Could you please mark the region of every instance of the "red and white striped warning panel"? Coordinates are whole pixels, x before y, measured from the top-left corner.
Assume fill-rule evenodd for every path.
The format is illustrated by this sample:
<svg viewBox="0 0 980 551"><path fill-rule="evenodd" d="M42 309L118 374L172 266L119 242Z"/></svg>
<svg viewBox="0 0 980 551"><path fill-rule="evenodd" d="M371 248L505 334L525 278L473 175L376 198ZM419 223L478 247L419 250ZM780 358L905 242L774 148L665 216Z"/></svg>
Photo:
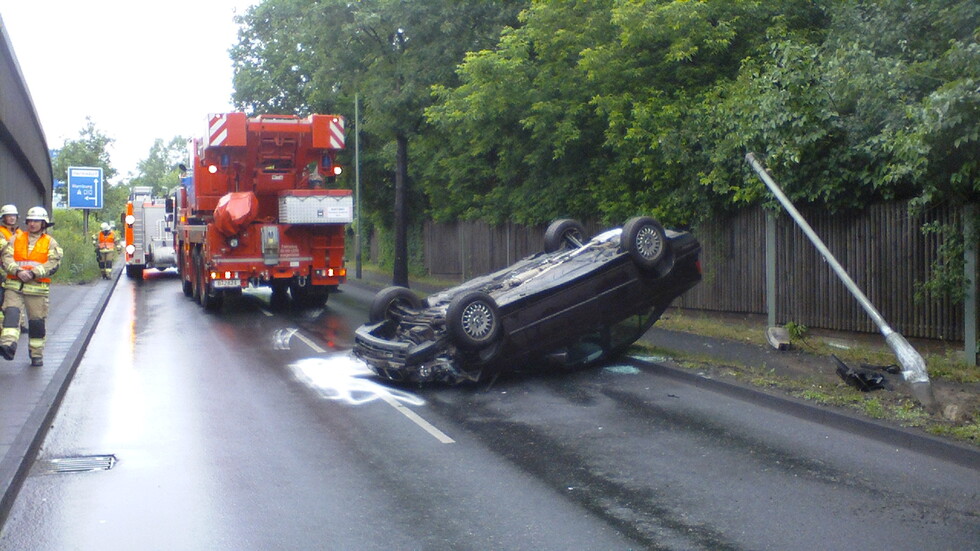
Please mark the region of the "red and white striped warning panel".
<svg viewBox="0 0 980 551"><path fill-rule="evenodd" d="M330 147L336 149L342 149L345 145L344 122L345 122L343 118L338 116L331 119L330 126Z"/></svg>
<svg viewBox="0 0 980 551"><path fill-rule="evenodd" d="M345 121L344 117L337 115L322 115L316 114L310 116L309 121L311 121L313 130L312 143L313 147L327 149L344 149L345 145Z"/></svg>
<svg viewBox="0 0 980 551"><path fill-rule="evenodd" d="M207 144L209 147L218 146L246 146L246 117L244 113L227 113L225 114L213 114L209 115L208 138Z"/></svg>

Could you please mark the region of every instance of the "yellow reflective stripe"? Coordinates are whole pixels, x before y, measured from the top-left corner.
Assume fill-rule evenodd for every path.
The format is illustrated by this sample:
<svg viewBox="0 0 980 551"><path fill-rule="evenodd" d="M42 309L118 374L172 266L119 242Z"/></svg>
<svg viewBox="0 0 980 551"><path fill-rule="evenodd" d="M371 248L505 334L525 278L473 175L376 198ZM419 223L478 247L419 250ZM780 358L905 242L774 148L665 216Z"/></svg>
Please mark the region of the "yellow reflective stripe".
<svg viewBox="0 0 980 551"><path fill-rule="evenodd" d="M49 294L49 285L45 283L39 283L31 282L29 283L24 283L24 284L21 290L24 294Z"/></svg>

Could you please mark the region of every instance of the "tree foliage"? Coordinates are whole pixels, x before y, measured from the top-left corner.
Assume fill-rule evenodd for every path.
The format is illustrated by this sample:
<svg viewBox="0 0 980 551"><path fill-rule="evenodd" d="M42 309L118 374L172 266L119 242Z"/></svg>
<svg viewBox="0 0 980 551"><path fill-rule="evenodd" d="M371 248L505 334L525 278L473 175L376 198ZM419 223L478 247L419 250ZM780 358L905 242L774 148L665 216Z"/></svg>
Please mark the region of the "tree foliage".
<svg viewBox="0 0 980 551"><path fill-rule="evenodd" d="M794 201L841 212L879 201L912 199L915 206L977 201L980 122L980 6L975 0L434 0L419 3L400 0L265 0L243 15L238 43L233 50L236 104L251 112L339 112L352 120L353 95L361 98L362 176L365 183L362 205L374 222L387 226L412 209L438 220L473 219L542 223L564 215L618 223L637 213L654 214L670 225L684 226L724 211L769 201L769 193L743 160L749 150L757 153Z"/></svg>
<svg viewBox="0 0 980 551"><path fill-rule="evenodd" d="M444 143L425 176L433 216L443 219L463 217L543 223L557 216L597 216L612 223L638 212L652 212L672 224L686 224L721 211L767 200L768 194L743 161L746 151L758 151L794 200L835 210L861 207L872 201L915 198L924 203L971 198L977 186L978 78L978 4L968 1L926 0L816 2L799 0L605 1L534 2L521 16L521 26L505 30L495 48L470 53L459 69L461 85L435 88L439 102L427 111L429 121Z"/></svg>
<svg viewBox="0 0 980 551"><path fill-rule="evenodd" d="M107 149L114 140L96 128L95 124L90 118L86 118L86 126L80 130L78 139L65 141L58 153L52 161L54 177L67 180L68 168L73 166L96 167L102 168L104 177L106 181L116 175L116 170L112 167Z"/></svg>
<svg viewBox="0 0 980 551"><path fill-rule="evenodd" d="M79 132L78 138L74 140L66 140L52 160L53 176L67 182L68 167L98 167L103 169L103 181L107 182L118 173L112 165L107 147L115 141L98 129L90 118L86 118L86 125ZM91 211L97 219L104 221L118 220L128 195L128 188L121 186L103 185L103 208Z"/></svg>
<svg viewBox="0 0 980 551"><path fill-rule="evenodd" d="M129 181L129 188L140 186L152 187L153 195L159 197L165 196L173 189L179 185L179 164L187 162L187 147L188 141L185 137L175 136L166 143L161 139L156 139L150 149L146 158L140 161L137 165L138 174Z"/></svg>
<svg viewBox="0 0 980 551"><path fill-rule="evenodd" d="M235 103L250 112L339 112L351 118L354 96L358 96L364 107L362 130L374 153L363 159L365 180L372 182L364 201L386 224L394 218L395 240L395 282L407 284L407 215L410 203L419 203L419 196L412 193L409 145L419 134L425 107L431 104L430 86L455 84L455 68L466 52L495 42L502 24L516 13L517 2L505 0L470 2L432 0L425 2L406 2L402 0L323 0L315 3L296 0L265 0L240 18L239 42L231 51L235 70Z"/></svg>

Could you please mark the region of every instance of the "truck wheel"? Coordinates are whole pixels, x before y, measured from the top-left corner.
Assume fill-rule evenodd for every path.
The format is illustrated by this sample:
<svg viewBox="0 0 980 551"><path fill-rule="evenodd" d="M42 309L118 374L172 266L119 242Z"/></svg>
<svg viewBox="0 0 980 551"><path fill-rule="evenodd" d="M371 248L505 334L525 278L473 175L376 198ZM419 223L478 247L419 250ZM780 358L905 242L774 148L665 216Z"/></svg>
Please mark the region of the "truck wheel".
<svg viewBox="0 0 980 551"><path fill-rule="evenodd" d="M584 226L576 220L572 219L560 219L551 223L547 229L544 238L544 249L546 253L550 253L565 249L574 249L580 247L586 240L585 236L586 232Z"/></svg>
<svg viewBox="0 0 980 551"><path fill-rule="evenodd" d="M195 248L192 253L192 273L190 274L192 283L192 293L191 297L200 304L202 292L201 261L199 249Z"/></svg>
<svg viewBox="0 0 980 551"><path fill-rule="evenodd" d="M193 287L191 282L185 272L185 260L183 251L181 247L179 254L177 265L178 273L182 283L182 291L185 297L189 297L193 296Z"/></svg>
<svg viewBox="0 0 980 551"><path fill-rule="evenodd" d="M272 284L272 293L270 299L270 309L277 311L281 311L286 309L289 303L288 292L288 285L279 283Z"/></svg>
<svg viewBox="0 0 980 551"><path fill-rule="evenodd" d="M446 316L446 324L450 335L455 343L462 348L471 350L488 348L497 341L501 332L501 321L498 307L492 297L485 293L478 291L471 291L455 297L449 303Z"/></svg>
<svg viewBox="0 0 980 551"><path fill-rule="evenodd" d="M369 311L369 323L375 323L399 317L398 309L407 308L415 310L421 309L422 305L421 299L407 288L399 286L391 286L381 290L377 293L372 301Z"/></svg>
<svg viewBox="0 0 980 551"><path fill-rule="evenodd" d="M636 264L645 270L654 270L667 255L669 246L664 229L659 222L650 217L636 217L628 220L623 227L620 240L620 249L628 253Z"/></svg>
<svg viewBox="0 0 980 551"><path fill-rule="evenodd" d="M138 265L127 265L126 270L127 278L141 280L143 273L143 267Z"/></svg>
<svg viewBox="0 0 980 551"><path fill-rule="evenodd" d="M329 300L330 294L330 289L320 287L307 291L307 296L305 304L307 307L314 308L319 308L325 306Z"/></svg>
<svg viewBox="0 0 980 551"><path fill-rule="evenodd" d="M322 307L328 302L330 289L325 286L316 286L310 285L300 286L292 282L289 287L289 291L293 301L294 308L317 308Z"/></svg>
<svg viewBox="0 0 980 551"><path fill-rule="evenodd" d="M210 284L207 284L205 288L202 289L200 304L207 311L219 311L223 304L224 295L222 291L215 290Z"/></svg>

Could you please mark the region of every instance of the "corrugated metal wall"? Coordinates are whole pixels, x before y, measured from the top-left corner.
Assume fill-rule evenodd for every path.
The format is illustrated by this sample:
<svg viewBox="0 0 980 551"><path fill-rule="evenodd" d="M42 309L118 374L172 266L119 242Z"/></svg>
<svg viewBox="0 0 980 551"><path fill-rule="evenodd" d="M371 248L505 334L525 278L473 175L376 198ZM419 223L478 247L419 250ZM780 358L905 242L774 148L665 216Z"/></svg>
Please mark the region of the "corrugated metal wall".
<svg viewBox="0 0 980 551"><path fill-rule="evenodd" d="M51 164L47 145L30 96L25 84L2 20L0 18L0 204L15 203L23 214L31 206L42 205L51 210L51 189L53 184Z"/></svg>
<svg viewBox="0 0 980 551"><path fill-rule="evenodd" d="M953 208L933 210L925 217L910 217L906 203L877 204L862 212L831 216L825 212L802 209L804 216L852 278L896 330L909 337L955 340L963 339L963 306L944 299L915 302L915 285L928 279L941 242L937 235L923 235L920 229L924 222L934 220L960 227L960 214ZM765 213L760 207L704 224L693 230L703 245L704 281L674 304L684 308L735 313L765 314ZM777 216L777 323L793 322L816 328L874 333L878 330L806 237L787 215ZM545 227L527 227L515 224L492 226L480 221L444 224L426 223L424 233L426 266L431 276L460 281L498 269L541 250ZM591 234L603 229L593 224L586 224Z"/></svg>

